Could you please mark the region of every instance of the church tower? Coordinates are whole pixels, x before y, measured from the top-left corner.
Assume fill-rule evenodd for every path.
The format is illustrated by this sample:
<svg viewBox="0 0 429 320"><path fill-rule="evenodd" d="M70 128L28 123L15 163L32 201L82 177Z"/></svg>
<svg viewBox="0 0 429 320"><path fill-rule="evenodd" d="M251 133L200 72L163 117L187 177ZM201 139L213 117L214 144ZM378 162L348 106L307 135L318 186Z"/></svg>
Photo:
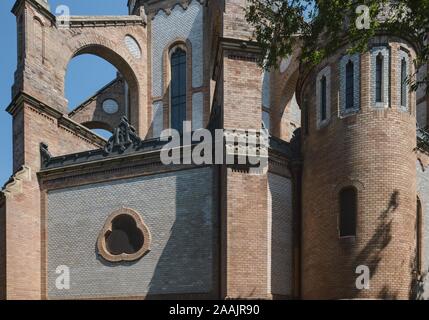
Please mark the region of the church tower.
<svg viewBox="0 0 429 320"><path fill-rule="evenodd" d="M406 299L410 297L412 285L415 243L416 195L416 175L415 154L416 140L415 95L410 92L406 79L414 73L413 61L415 50L412 44L403 39L393 36L378 36L372 39L368 51L361 54L347 54L347 45L315 67L307 70L301 76L298 91L303 117L302 151L304 160L302 194L302 299L352 299L356 298L387 299Z"/></svg>

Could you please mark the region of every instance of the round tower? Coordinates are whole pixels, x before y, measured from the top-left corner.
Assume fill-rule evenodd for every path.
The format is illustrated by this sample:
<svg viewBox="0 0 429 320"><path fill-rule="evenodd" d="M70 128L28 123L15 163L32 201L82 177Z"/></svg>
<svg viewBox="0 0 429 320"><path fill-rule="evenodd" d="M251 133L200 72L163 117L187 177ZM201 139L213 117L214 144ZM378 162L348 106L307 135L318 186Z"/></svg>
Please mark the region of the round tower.
<svg viewBox="0 0 429 320"><path fill-rule="evenodd" d="M416 144L415 96L410 90L406 80L407 76L414 74L413 65L415 50L407 41L394 37L381 36L373 39L367 52L348 55L346 46L314 68L303 73L299 82L297 94L301 106L303 118L302 150L304 159L302 183L302 298L307 299L408 299L412 293L413 272L415 253L416 189L416 157L414 151Z"/></svg>

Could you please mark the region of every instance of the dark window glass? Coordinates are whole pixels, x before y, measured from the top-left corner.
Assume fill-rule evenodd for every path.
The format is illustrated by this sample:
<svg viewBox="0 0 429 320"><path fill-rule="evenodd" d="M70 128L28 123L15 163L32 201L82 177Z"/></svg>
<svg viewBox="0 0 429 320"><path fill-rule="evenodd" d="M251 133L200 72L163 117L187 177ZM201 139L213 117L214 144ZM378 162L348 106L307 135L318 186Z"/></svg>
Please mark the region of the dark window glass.
<svg viewBox="0 0 429 320"><path fill-rule="evenodd" d="M407 87L407 65L406 60L404 57L401 62L401 106L406 107L407 101L406 103Z"/></svg>
<svg viewBox="0 0 429 320"><path fill-rule="evenodd" d="M325 76L324 75L320 81L321 93L321 121L326 120L327 114L327 81Z"/></svg>
<svg viewBox="0 0 429 320"><path fill-rule="evenodd" d="M354 65L352 61L349 61L346 66L346 104L345 108L348 109L353 109L354 107Z"/></svg>
<svg viewBox="0 0 429 320"><path fill-rule="evenodd" d="M138 229L135 220L131 216L127 215L118 215L112 222L112 231L106 234L106 242L107 250L113 255L119 255L123 253L129 254L133 254L139 251L143 247L144 239L142 232Z"/></svg>
<svg viewBox="0 0 429 320"><path fill-rule="evenodd" d="M340 222L339 220L340 228L340 237L352 236L356 236L356 228L357 206L357 190L353 187L348 187L343 189L340 193Z"/></svg>
<svg viewBox="0 0 429 320"><path fill-rule="evenodd" d="M383 71L383 57L381 53L377 55L376 60L376 102L382 102L382 91Z"/></svg>
<svg viewBox="0 0 429 320"><path fill-rule="evenodd" d="M181 132L183 131L183 122L186 121L186 52L178 47L174 52L171 57L171 128Z"/></svg>
<svg viewBox="0 0 429 320"><path fill-rule="evenodd" d="M422 212L422 207L420 199L417 199L417 211L416 232L416 254L415 265L416 271L420 273L422 270L422 217L423 219Z"/></svg>

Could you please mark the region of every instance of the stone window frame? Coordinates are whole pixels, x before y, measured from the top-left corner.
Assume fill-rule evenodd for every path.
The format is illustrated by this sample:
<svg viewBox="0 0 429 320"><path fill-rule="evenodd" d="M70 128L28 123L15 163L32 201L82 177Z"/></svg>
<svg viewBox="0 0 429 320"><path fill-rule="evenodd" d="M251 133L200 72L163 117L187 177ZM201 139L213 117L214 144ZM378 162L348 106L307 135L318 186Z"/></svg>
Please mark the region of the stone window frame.
<svg viewBox="0 0 429 320"><path fill-rule="evenodd" d="M371 68L370 70L371 76L371 101L374 108L388 108L390 101L390 48L387 46L376 46L370 49L371 62L370 64ZM382 80L382 102L376 102L376 64L377 58L380 53L383 57Z"/></svg>
<svg viewBox="0 0 429 320"><path fill-rule="evenodd" d="M350 54L343 55L340 60L339 66L340 76L340 83L339 102L340 100L339 115L341 119L350 115L358 113L360 109L360 53L350 55ZM346 109L346 66L349 61L352 61L353 65L354 75L353 85L354 91L354 108Z"/></svg>
<svg viewBox="0 0 429 320"><path fill-rule="evenodd" d="M192 70L192 45L189 39L176 38L165 47L163 54L163 86L164 90L162 99L163 105L163 125L164 129L171 129L171 92L170 88L171 74L171 55L178 47L186 52L186 121L192 121L192 96L194 92L192 84L193 79ZM161 99L154 99L154 104Z"/></svg>
<svg viewBox="0 0 429 320"><path fill-rule="evenodd" d="M147 254L151 251L151 235L150 231L148 227L145 223L141 215L134 210L129 208L122 208L115 211L109 215L103 227L98 236L97 241L97 246L99 255L109 262L135 261L141 258ZM142 248L134 254L129 254L123 253L119 255L114 255L110 253L107 249L105 234L109 231L113 231L111 229L112 223L114 219L122 215L127 215L131 217L135 222L137 227L143 234L144 240Z"/></svg>
<svg viewBox="0 0 429 320"><path fill-rule="evenodd" d="M410 105L411 101L410 96L410 86L407 82L406 85L406 95L405 97L406 101L405 106L402 105L401 96L402 82L402 78L401 74L402 70L402 61L405 57L407 72L407 76L408 78L411 74L411 68L410 59L411 59L409 51L404 48L400 47L398 54L397 68L398 72L397 79L397 85L398 103L399 109L404 112L411 112L411 108Z"/></svg>
<svg viewBox="0 0 429 320"><path fill-rule="evenodd" d="M328 65L319 72L316 78L316 101L317 129L320 129L328 125L331 119L331 67ZM326 79L326 119L322 120L321 99L321 81L324 76Z"/></svg>
<svg viewBox="0 0 429 320"><path fill-rule="evenodd" d="M338 207L337 218L337 231L338 239L342 242L346 243L351 244L355 243L359 233L359 216L361 215L360 210L360 205L361 196L365 189L364 184L359 180L347 178L341 183L340 183L334 187L333 194ZM351 236L341 236L340 231L341 233L340 226L340 216L341 214L340 209L340 204L339 200L340 192L345 189L350 187L354 188L357 193L356 214L355 229L355 235Z"/></svg>
<svg viewBox="0 0 429 320"><path fill-rule="evenodd" d="M101 104L101 108L103 112L104 113L108 115L113 115L117 114L120 110L120 103L115 99L110 97L106 97L102 102ZM117 106L117 110L116 111L111 113L106 111L104 107L104 105L106 101L113 101L115 102Z"/></svg>

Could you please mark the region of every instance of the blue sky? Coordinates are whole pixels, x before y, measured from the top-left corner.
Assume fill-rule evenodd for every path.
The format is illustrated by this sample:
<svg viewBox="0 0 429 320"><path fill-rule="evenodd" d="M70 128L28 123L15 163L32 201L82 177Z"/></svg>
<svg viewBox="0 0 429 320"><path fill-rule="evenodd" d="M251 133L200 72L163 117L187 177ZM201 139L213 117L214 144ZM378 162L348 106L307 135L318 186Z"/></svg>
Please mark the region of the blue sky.
<svg viewBox="0 0 429 320"><path fill-rule="evenodd" d="M13 83L14 73L16 69L16 26L15 17L10 11L16 0L0 0L0 33L3 45L0 51L0 135L2 150L0 154L0 188L12 173L12 117L4 110L11 103L11 87ZM69 101L69 108L71 109L90 96L100 88L113 79L116 75L116 69L107 62L97 57L89 55L82 55L72 60L69 65L66 77L66 97ZM49 0L51 7L51 12L55 13L55 8L60 5L65 5L69 6L71 15L127 15L127 0Z"/></svg>

